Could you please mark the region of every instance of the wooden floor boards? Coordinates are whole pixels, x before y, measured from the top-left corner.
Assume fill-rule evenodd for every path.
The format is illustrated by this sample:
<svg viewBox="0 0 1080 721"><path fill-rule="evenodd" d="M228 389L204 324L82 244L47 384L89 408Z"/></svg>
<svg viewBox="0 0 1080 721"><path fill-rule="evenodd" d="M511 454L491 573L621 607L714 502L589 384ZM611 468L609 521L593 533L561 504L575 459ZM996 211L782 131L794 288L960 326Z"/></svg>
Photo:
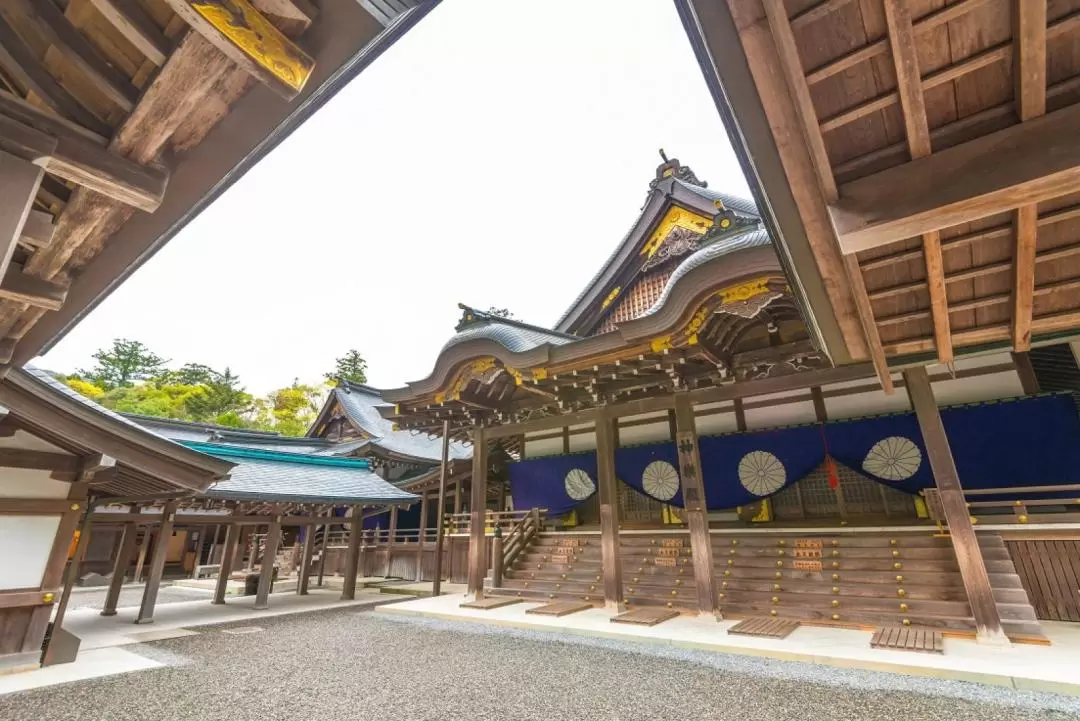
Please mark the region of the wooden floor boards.
<svg viewBox="0 0 1080 721"><path fill-rule="evenodd" d="M576 601L557 601L534 608L526 610L526 614L532 614L559 617L580 611L594 608L591 603Z"/></svg>
<svg viewBox="0 0 1080 721"><path fill-rule="evenodd" d="M789 635L801 624L797 621L767 617L744 619L743 621L728 629L727 634L774 638L785 638Z"/></svg>
<svg viewBox="0 0 1080 721"><path fill-rule="evenodd" d="M680 615L678 611L667 609L644 608L622 613L612 618L611 621L615 623L622 623L649 626L653 626Z"/></svg>
<svg viewBox="0 0 1080 721"><path fill-rule="evenodd" d="M490 610L522 602L523 599L512 597L502 597L496 596L494 597L488 597L460 604L460 608L466 608L484 610Z"/></svg>
<svg viewBox="0 0 1080 721"><path fill-rule="evenodd" d="M871 640L871 648L878 648L943 654L943 636L941 632L925 629L906 627L882 627L875 631Z"/></svg>

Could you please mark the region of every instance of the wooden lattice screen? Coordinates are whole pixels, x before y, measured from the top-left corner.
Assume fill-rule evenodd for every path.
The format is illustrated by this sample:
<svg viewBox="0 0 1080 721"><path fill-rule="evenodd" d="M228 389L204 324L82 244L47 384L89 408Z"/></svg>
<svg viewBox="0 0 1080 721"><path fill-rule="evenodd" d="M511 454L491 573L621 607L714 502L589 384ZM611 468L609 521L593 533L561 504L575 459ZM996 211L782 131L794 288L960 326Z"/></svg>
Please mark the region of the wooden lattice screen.
<svg viewBox="0 0 1080 721"><path fill-rule="evenodd" d="M839 481L839 492L829 487L827 473L823 464L802 480L771 497L774 515L779 520L791 520L807 518L841 517L875 515L891 517L912 517L916 515L914 497L871 480L843 465L837 463L837 473Z"/></svg>
<svg viewBox="0 0 1080 721"><path fill-rule="evenodd" d="M675 266L670 264L668 267L659 269L643 276L628 290L624 292L616 299L614 307L609 313L597 330L597 334L610 331L619 323L639 317L653 305L660 296Z"/></svg>

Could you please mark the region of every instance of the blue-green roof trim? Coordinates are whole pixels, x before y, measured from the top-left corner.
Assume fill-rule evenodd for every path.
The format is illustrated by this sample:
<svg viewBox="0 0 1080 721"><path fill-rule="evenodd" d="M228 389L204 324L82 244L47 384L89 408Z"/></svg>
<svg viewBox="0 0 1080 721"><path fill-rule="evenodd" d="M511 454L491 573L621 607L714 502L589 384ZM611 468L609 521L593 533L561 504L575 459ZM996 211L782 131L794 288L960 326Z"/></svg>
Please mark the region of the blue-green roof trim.
<svg viewBox="0 0 1080 721"><path fill-rule="evenodd" d="M222 458L238 458L289 463L369 470L371 466L367 459L347 458L301 454L288 452L257 449L212 443L191 441L181 441L182 445L197 451L210 455Z"/></svg>

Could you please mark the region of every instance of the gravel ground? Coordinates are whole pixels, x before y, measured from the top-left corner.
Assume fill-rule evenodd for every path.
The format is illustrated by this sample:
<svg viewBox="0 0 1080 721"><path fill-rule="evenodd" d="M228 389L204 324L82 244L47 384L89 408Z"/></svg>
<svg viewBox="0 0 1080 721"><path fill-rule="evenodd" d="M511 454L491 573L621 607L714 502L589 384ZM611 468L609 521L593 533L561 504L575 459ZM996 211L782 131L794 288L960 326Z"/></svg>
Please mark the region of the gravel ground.
<svg viewBox="0 0 1080 721"><path fill-rule="evenodd" d="M157 605L196 600L209 600L212 596L211 592L195 589L167 586L163 586L158 589ZM103 609L108 587L103 587L92 591L81 591L72 594L68 606L69 610L90 608ZM119 608L140 605L142 600L143 587L122 588L118 603Z"/></svg>
<svg viewBox="0 0 1080 721"><path fill-rule="evenodd" d="M349 609L260 620L262 632L239 635L222 633L230 626L209 627L199 635L128 648L172 665L161 668L0 697L0 720L16 721L48 719L110 721L142 720L241 721L339 721L363 719L454 721L554 720L607 721L654 719L712 719L720 721L805 721L814 719L876 721L1012 721L1080 719L1080 699L1016 691L960 682L946 682L738 656L660 648L596 639L584 639L418 619L398 619Z"/></svg>

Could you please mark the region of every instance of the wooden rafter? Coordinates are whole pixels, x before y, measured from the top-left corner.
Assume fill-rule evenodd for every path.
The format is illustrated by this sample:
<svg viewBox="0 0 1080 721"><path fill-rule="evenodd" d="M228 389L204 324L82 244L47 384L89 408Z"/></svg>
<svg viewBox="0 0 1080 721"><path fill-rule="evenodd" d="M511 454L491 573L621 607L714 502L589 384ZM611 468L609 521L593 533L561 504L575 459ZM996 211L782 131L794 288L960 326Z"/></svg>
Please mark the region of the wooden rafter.
<svg viewBox="0 0 1080 721"><path fill-rule="evenodd" d="M1016 111L1022 123L1045 115L1047 89L1046 76L1047 0L1014 0L1015 85ZM1030 350L1033 313L1038 214L1037 205L1033 203L1017 208L1014 219L1016 236L1012 320L1012 337L1014 350L1020 352Z"/></svg>
<svg viewBox="0 0 1080 721"><path fill-rule="evenodd" d="M159 66L163 65L171 49L171 43L146 14L136 0L89 0L94 6L117 31L134 46L153 64Z"/></svg>
<svg viewBox="0 0 1080 721"><path fill-rule="evenodd" d="M906 0L885 0L885 13L908 145L911 158L916 159L930 155L932 150L912 19ZM953 354L940 234L937 230L923 234L923 252L939 362L946 364L953 362Z"/></svg>
<svg viewBox="0 0 1080 721"><path fill-rule="evenodd" d="M885 353L871 305L862 273L855 253L844 256L845 266L855 299L859 315L871 354L871 358L880 383L885 393L890 394L894 392L894 386L887 362Z"/></svg>
<svg viewBox="0 0 1080 721"><path fill-rule="evenodd" d="M1074 130L1080 126L1080 105L1073 105L1033 120L1001 130L914 161L856 180L841 187L840 200L831 207L832 218L843 252L854 252L876 247L933 231L1080 191L1080 138Z"/></svg>

